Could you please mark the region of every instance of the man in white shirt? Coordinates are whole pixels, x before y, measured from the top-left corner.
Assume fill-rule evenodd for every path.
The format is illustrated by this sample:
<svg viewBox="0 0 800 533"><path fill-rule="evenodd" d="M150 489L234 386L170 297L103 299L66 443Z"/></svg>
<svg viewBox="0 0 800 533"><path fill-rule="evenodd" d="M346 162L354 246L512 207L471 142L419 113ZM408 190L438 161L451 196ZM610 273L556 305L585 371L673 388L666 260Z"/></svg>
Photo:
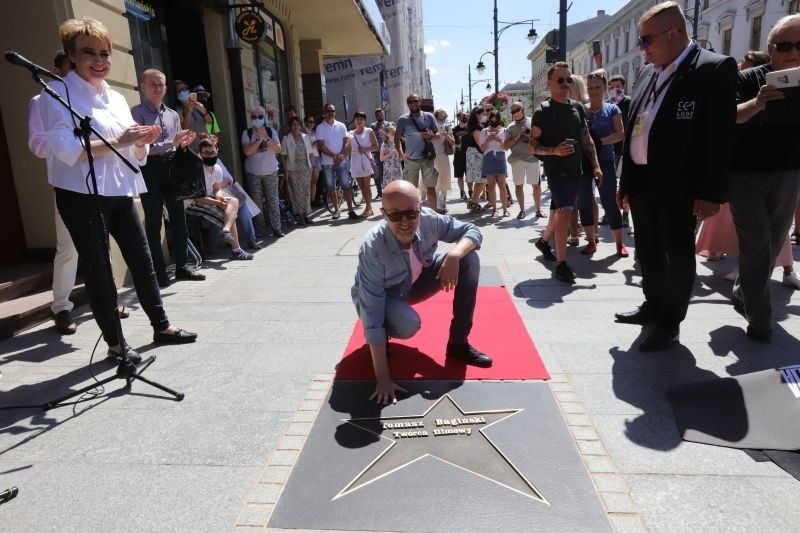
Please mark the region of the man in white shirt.
<svg viewBox="0 0 800 533"><path fill-rule="evenodd" d="M71 315L74 304L68 299L74 287L78 261L78 255L73 242L67 229L56 207L55 212L56 236L56 251L53 266L53 281L52 285L53 301L51 308L55 324L55 329L62 334L70 335L76 333L77 325ZM47 136L43 126L39 110L40 93L30 100L28 108L28 145L31 151L39 158L46 159L48 154ZM66 76L71 66L66 54L62 49L56 53L54 60L53 73L61 77Z"/></svg>
<svg viewBox="0 0 800 533"><path fill-rule="evenodd" d="M350 154L350 144L346 126L334 118L336 110L334 104L326 104L323 109L324 113L324 121L316 127L317 146L320 153L322 171L331 204L337 207L332 219L338 219L340 215L338 208L338 200L336 194L336 179L338 176L348 209L348 218L358 220L359 216L353 211L352 179L346 157Z"/></svg>

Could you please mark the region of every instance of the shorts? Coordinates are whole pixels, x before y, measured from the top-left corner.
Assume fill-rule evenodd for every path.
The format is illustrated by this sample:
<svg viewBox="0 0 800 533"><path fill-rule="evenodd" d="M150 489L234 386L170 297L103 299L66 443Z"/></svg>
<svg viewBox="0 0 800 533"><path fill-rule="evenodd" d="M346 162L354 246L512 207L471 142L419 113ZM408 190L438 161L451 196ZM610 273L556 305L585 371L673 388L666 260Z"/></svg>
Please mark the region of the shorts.
<svg viewBox="0 0 800 533"><path fill-rule="evenodd" d="M319 156L314 156L314 162L313 169L319 171L321 170L321 160Z"/></svg>
<svg viewBox="0 0 800 533"><path fill-rule="evenodd" d="M463 178L465 174L466 168L466 155L463 151L459 150L454 153L453 164L455 178Z"/></svg>
<svg viewBox="0 0 800 533"><path fill-rule="evenodd" d="M338 177L342 189L347 190L352 188L352 178L347 163L343 163L339 165L322 165L322 175L324 179L327 191L330 191L336 189L336 178Z"/></svg>
<svg viewBox="0 0 800 533"><path fill-rule="evenodd" d="M437 177L432 160L422 159L408 159L404 162L403 175L403 179L411 183L418 188L419 184L420 171L422 175L422 182L425 187L434 188L437 182Z"/></svg>
<svg viewBox="0 0 800 533"><path fill-rule="evenodd" d="M516 160L508 163L511 169L514 185L519 186L526 184L535 185L539 184L541 180L541 166L539 161L530 161Z"/></svg>
<svg viewBox="0 0 800 533"><path fill-rule="evenodd" d="M507 173L507 164L505 152L499 151L490 151L483 154L482 167L482 173L484 176L493 175L501 175L505 176Z"/></svg>
<svg viewBox="0 0 800 533"><path fill-rule="evenodd" d="M552 201L551 205L553 209L568 211L572 210L576 200L579 181L580 177L576 175L566 174L557 174L552 176L548 176L549 187Z"/></svg>
<svg viewBox="0 0 800 533"><path fill-rule="evenodd" d="M479 150L473 147L468 147L466 154L466 173L465 178L468 183L485 183L485 178L482 173L483 155Z"/></svg>

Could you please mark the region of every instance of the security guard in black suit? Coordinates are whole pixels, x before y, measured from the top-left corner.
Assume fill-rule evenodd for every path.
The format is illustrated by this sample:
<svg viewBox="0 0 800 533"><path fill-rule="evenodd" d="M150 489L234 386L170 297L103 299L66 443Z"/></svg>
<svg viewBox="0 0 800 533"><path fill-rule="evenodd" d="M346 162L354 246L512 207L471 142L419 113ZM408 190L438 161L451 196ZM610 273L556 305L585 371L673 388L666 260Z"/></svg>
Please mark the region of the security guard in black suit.
<svg viewBox="0 0 800 533"><path fill-rule="evenodd" d="M643 14L639 22L639 45L649 63L640 74L628 119L619 192L621 204L629 203L635 226L635 245L642 274L645 302L635 310L614 315L619 322L641 324L653 322L656 326L639 346L640 351L663 350L679 340L679 324L685 318L696 275L694 237L697 220L715 215L728 195L727 172L732 153L736 119L736 92L737 66L734 59L703 50L687 36L685 17L679 5L671 1L655 5Z"/></svg>

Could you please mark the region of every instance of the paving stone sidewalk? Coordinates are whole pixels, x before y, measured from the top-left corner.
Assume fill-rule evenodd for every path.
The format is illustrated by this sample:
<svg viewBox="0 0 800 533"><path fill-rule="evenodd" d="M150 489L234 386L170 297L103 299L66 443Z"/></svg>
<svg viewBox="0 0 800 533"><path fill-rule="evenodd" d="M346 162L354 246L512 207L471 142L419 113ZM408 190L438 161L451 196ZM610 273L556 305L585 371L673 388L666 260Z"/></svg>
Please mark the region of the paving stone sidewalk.
<svg viewBox="0 0 800 533"><path fill-rule="evenodd" d="M56 531L263 531L325 396L356 317L349 296L359 242L373 221L334 220L320 212L312 226L291 228L284 239L270 239L252 262L206 261L206 282L179 282L164 290L165 307L175 325L200 333L199 343L187 346L153 346L147 319L130 292L122 296L133 315L122 323L130 344L157 359L145 375L187 395L182 403L166 399L162 393L139 382L126 394L119 379L106 386L106 394L79 404L43 412L32 409L0 412L0 489L19 486L19 497L0 506L0 528L5 532ZM477 218L484 235L481 263L496 266L550 372L550 388L613 527L618 531L797 531L800 515L797 497L800 484L772 463L756 463L741 451L681 442L664 391L669 384L740 374L800 362L799 294L780 284L777 270L772 287L777 326L772 343L761 345L743 336L744 321L729 303L731 285L723 276L735 267L735 259L698 263L698 283L688 317L681 330L681 345L661 354L641 354L636 349L642 329L613 322L613 313L640 304L642 294L632 258L619 259L606 227L596 254L589 260L570 247L568 259L580 278L574 287L556 281L532 244L548 220L532 218L530 206L526 218ZM89 360L99 333L86 308L81 308L78 334L62 338L47 324L0 343L0 403L38 404L90 383ZM101 378L115 368L104 360L102 342L90 369ZM476 220L461 201L451 200L450 209L456 216Z"/></svg>

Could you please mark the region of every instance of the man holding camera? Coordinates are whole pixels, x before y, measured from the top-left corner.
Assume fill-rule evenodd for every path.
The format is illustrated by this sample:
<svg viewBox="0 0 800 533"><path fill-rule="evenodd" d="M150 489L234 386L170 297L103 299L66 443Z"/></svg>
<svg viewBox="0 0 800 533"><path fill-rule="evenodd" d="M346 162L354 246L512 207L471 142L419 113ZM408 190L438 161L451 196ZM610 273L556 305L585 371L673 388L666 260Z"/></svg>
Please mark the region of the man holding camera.
<svg viewBox="0 0 800 533"><path fill-rule="evenodd" d="M544 218L545 216L541 210L541 187L540 183L541 175L539 161L528 149L531 129L531 117L526 116L524 105L520 101L515 101L510 106L511 116L514 122L507 127L506 138L503 148L512 150L508 157L508 163L511 168L512 177L515 187L515 193L520 209L517 219L525 219L524 186L525 182L533 186L533 198L536 210L536 218Z"/></svg>
<svg viewBox="0 0 800 533"><path fill-rule="evenodd" d="M407 98L409 113L403 115L398 118L394 142L400 158L404 162L403 179L419 186L420 174L427 193L428 204L431 209L437 210L436 190L437 176L434 166L434 157L426 157L426 145L432 149L430 142L438 131L437 121L433 114L421 110L421 100L418 94L410 94ZM402 139L405 143L405 147L400 143Z"/></svg>
<svg viewBox="0 0 800 533"><path fill-rule="evenodd" d="M738 78L737 135L733 158L732 186L730 205L739 241L739 275L734 285L733 295L734 305L743 310L748 323L746 334L753 339L765 341L771 337L772 310L769 282L776 259L789 231L800 191L800 121L792 113L787 111L786 98L798 98L798 94L790 95L765 81L768 72L800 67L800 14L785 16L775 24L768 36L769 63L740 72Z"/></svg>

